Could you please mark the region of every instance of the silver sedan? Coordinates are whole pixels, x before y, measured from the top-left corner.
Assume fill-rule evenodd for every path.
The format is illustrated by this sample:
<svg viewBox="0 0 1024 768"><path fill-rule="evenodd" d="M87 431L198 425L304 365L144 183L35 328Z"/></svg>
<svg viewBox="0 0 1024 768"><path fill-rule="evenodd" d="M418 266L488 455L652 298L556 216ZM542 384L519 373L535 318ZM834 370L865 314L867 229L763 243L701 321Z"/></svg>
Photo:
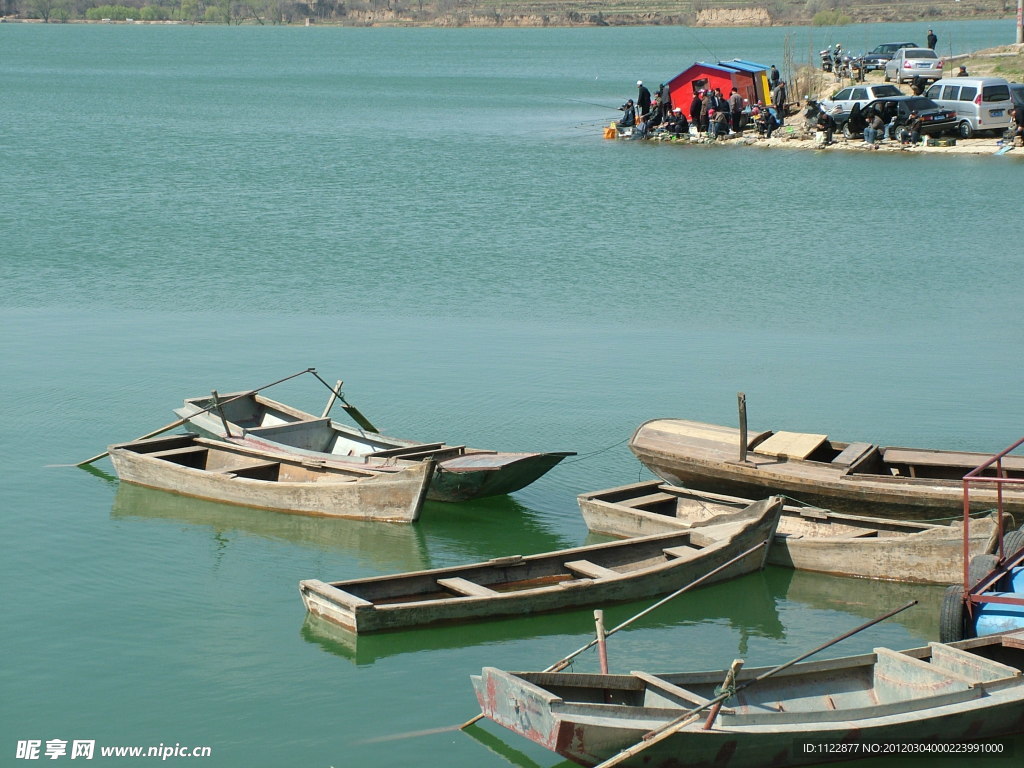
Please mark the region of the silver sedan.
<svg viewBox="0 0 1024 768"><path fill-rule="evenodd" d="M926 48L905 48L897 51L889 62L884 66L884 78L887 83L894 79L898 83L912 80L916 75L927 82L943 78L943 61L934 50Z"/></svg>

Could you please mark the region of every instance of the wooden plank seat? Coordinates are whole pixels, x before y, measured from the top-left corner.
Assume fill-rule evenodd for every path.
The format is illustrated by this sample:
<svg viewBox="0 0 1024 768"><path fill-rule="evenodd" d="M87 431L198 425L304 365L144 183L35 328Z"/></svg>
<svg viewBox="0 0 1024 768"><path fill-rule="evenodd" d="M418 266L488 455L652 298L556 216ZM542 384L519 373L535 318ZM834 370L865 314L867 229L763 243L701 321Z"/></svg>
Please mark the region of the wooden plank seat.
<svg viewBox="0 0 1024 768"><path fill-rule="evenodd" d="M775 456L780 458L805 459L822 445L827 439L827 435L779 431L756 446L756 452L765 455Z"/></svg>
<svg viewBox="0 0 1024 768"><path fill-rule="evenodd" d="M266 462L252 463L241 465L222 468L216 471L219 473L239 477L263 479L266 476L275 473L280 466L279 462L266 461Z"/></svg>
<svg viewBox="0 0 1024 768"><path fill-rule="evenodd" d="M577 560L563 563L563 567L575 575L596 579L622 576L623 574L612 569L599 565L587 560Z"/></svg>
<svg viewBox="0 0 1024 768"><path fill-rule="evenodd" d="M176 457L182 457L208 452L208 447L201 445L191 445L183 447L174 448L151 452L146 454L154 458L167 459L173 460Z"/></svg>
<svg viewBox="0 0 1024 768"><path fill-rule="evenodd" d="M424 459L432 457L438 460L455 457L465 452L465 445L461 446L445 446L438 448L431 448L419 451L400 454L400 458L408 460L413 460Z"/></svg>
<svg viewBox="0 0 1024 768"><path fill-rule="evenodd" d="M655 675L640 671L632 671L631 675L643 681L648 687L657 689L697 706L702 706L708 704L709 700L693 692L676 685Z"/></svg>
<svg viewBox="0 0 1024 768"><path fill-rule="evenodd" d="M500 593L487 587L475 583L460 577L454 577L450 578L442 578L437 580L438 585L450 591L466 596L485 597L499 595Z"/></svg>
<svg viewBox="0 0 1024 768"><path fill-rule="evenodd" d="M420 444L409 446L404 446L377 451L367 454L372 457L404 457L408 454L413 453L421 453L425 451L433 451L444 447L444 443L438 442L436 443Z"/></svg>
<svg viewBox="0 0 1024 768"><path fill-rule="evenodd" d="M696 550L695 548L687 546L679 546L675 547L664 548L662 551L665 555L671 558L687 558L692 556Z"/></svg>
<svg viewBox="0 0 1024 768"><path fill-rule="evenodd" d="M963 469L969 471L984 462L987 457L980 457L977 453L954 452L947 451L941 452L924 451L894 447L884 449L882 453L883 459L887 464L897 464L913 466L944 467ZM1002 461L1003 469L1024 470L1024 457L1014 456L1005 456Z"/></svg>
<svg viewBox="0 0 1024 768"><path fill-rule="evenodd" d="M622 505L634 508L639 508L648 505L661 503L675 500L679 497L663 492L657 492L622 501Z"/></svg>
<svg viewBox="0 0 1024 768"><path fill-rule="evenodd" d="M860 442L851 443L836 456L832 459L831 464L843 467L849 467L874 447L872 444Z"/></svg>

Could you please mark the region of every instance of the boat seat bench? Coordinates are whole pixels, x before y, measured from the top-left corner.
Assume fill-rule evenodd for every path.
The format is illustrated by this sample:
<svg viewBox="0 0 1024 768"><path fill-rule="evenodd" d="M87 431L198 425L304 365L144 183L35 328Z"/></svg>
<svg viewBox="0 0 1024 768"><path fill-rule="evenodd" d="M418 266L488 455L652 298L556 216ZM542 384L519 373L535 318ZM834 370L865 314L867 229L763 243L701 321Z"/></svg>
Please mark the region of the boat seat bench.
<svg viewBox="0 0 1024 768"><path fill-rule="evenodd" d="M709 700L693 692L678 686L658 676L640 671L632 671L631 675L643 681L647 686L669 694L688 702L692 705L703 706L710 703Z"/></svg>
<svg viewBox="0 0 1024 768"><path fill-rule="evenodd" d="M679 497L663 492L658 492L629 499L622 502L623 505L633 508L639 508L650 504L654 504L672 501Z"/></svg>
<svg viewBox="0 0 1024 768"><path fill-rule="evenodd" d="M829 462L835 466L848 467L852 465L875 446L868 443L860 442L851 443L836 456Z"/></svg>
<svg viewBox="0 0 1024 768"><path fill-rule="evenodd" d="M465 596L486 597L498 595L500 593L487 587L475 583L460 577L437 579L437 584L442 587L451 591Z"/></svg>
<svg viewBox="0 0 1024 768"><path fill-rule="evenodd" d="M438 442L437 443L419 444L408 446L404 446L376 451L368 454L371 457L404 457L409 454L435 451L444 447L444 443Z"/></svg>
<svg viewBox="0 0 1024 768"><path fill-rule="evenodd" d="M268 462L251 463L243 465L231 466L217 470L219 474L233 475L241 477L246 477L252 475L260 475L268 471L280 466L279 462L266 461Z"/></svg>
<svg viewBox="0 0 1024 768"><path fill-rule="evenodd" d="M597 579L622 576L623 574L614 570L594 563L587 560L577 560L563 563L563 567L575 575L580 576Z"/></svg>
<svg viewBox="0 0 1024 768"><path fill-rule="evenodd" d="M687 558L692 557L695 550L694 548L687 546L678 546L676 547L671 547L665 548L661 551L668 557L673 558Z"/></svg>
<svg viewBox="0 0 1024 768"><path fill-rule="evenodd" d="M186 456L208 452L208 447L201 445L189 445L189 446L156 451L146 454L150 457L164 459L172 459L177 456Z"/></svg>

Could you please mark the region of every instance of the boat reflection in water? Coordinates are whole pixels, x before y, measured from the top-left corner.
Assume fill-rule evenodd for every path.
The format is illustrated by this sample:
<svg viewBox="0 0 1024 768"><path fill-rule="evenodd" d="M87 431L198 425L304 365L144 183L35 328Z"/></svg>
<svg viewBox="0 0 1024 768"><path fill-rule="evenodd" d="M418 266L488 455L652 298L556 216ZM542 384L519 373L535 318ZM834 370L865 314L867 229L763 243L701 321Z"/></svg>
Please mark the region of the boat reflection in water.
<svg viewBox="0 0 1024 768"><path fill-rule="evenodd" d="M220 539L224 532L235 531L322 550L341 552L352 556L356 566L370 571L415 570L428 567L429 562L422 532L418 525L389 525L371 521L326 518L284 514L272 511L231 505L188 497L122 482L117 490L111 512L112 518L128 517L169 520L211 527Z"/></svg>
<svg viewBox="0 0 1024 768"><path fill-rule="evenodd" d="M915 637L923 641L937 640L938 625L944 586L929 585L832 576L773 566L764 571L773 592L780 599L820 610L831 610L869 619L912 600L918 600L917 605L892 617L888 622L899 623Z"/></svg>
<svg viewBox="0 0 1024 768"><path fill-rule="evenodd" d="M410 653L488 645L498 646L534 638L565 638L557 643L556 655L563 651L567 653L585 643L594 632L594 610L590 608L555 613L446 626L407 629L398 631L359 635L312 614L307 615L300 632L303 639L360 666L371 665L380 659ZM776 602L761 571L737 579L684 593L631 624L618 638L609 638L609 652L623 664L632 663L631 655L660 645L643 640L646 632L672 632L684 637L688 627L711 624L728 628L731 636L738 635L737 651L745 654L750 637L778 639L784 635L784 628L776 608ZM658 602L651 599L610 606L604 609L604 625L610 630ZM583 664L597 663L593 658L581 657Z"/></svg>

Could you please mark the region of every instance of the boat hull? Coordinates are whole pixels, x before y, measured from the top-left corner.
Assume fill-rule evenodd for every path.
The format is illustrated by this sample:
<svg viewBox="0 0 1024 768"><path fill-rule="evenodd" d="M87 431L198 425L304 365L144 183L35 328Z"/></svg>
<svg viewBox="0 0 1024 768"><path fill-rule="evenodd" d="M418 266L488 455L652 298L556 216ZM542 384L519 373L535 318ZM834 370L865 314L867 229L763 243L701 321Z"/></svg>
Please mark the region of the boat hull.
<svg viewBox="0 0 1024 768"><path fill-rule="evenodd" d="M772 498L753 505L743 522L729 522L732 533L721 538L684 532L557 551L537 555L505 557L464 566L342 582L302 581L298 587L307 610L358 634L462 621L524 615L635 600L672 592L747 553L704 583L713 583L761 569L766 561L764 545L775 531L782 501ZM591 572L590 576L569 572L567 563ZM678 553L696 541L702 541L701 548Z"/></svg>
<svg viewBox="0 0 1024 768"><path fill-rule="evenodd" d="M795 665L729 699L712 725L705 731L703 715L660 740L654 739L623 765L651 768L753 768L812 764L884 754L882 745L924 746L918 753L927 756L927 744L965 743L1024 732L1024 685L1021 674L1024 634L1013 634L896 652L881 648L871 654ZM712 696L725 671L668 675L609 675L558 673L514 673L486 667L480 675L471 678L483 714L500 725L584 766L593 766L610 759L707 700L693 691ZM768 669L743 669L737 680L738 690Z"/></svg>
<svg viewBox="0 0 1024 768"><path fill-rule="evenodd" d="M785 506L769 554L769 564L834 575L928 584L952 584L963 580L963 522L940 525L833 513L818 509ZM578 500L585 523L591 532L620 537L635 537L690 529L705 514L749 504L750 500L666 486L655 480L579 495ZM992 515L971 520L970 556L993 551L996 544L996 519Z"/></svg>
<svg viewBox="0 0 1024 768"><path fill-rule="evenodd" d="M232 393L221 396L226 403L224 419L212 411L203 412L211 403L210 398L190 398L175 413L186 420L186 428L207 438L226 440L230 429L232 442L260 449L314 458L342 466L353 465L375 472L392 473L418 464L425 458L433 458L435 467L426 498L434 501L459 502L512 493L534 482L573 452L540 452L528 453L500 452L434 443L426 446L413 441L368 432L313 415L262 396L249 393ZM402 455L414 455L420 447L427 448L414 459Z"/></svg>
<svg viewBox="0 0 1024 768"><path fill-rule="evenodd" d="M733 428L678 419L657 419L642 424L630 439L630 448L640 461L659 477L672 484L696 489L756 498L775 493L784 493L806 504L853 514L877 514L901 517L938 517L943 512L954 514L963 510L963 474L989 459L990 455L904 449L880 449L934 457L940 461L946 456L964 461L962 470L950 470L955 475L947 478L873 474L861 473L855 465L810 461L757 453L758 439L766 433L751 432L754 438L745 463L740 462L740 432ZM996 507L998 499L995 488L979 485L970 492L974 510ZM1003 490L1003 510L1014 514L1024 512L1024 491L1008 485Z"/></svg>
<svg viewBox="0 0 1024 768"><path fill-rule="evenodd" d="M241 506L298 514L391 522L411 523L418 519L433 468L430 462L392 474L348 473L320 464L309 464L298 460L186 435L109 446L110 458L120 479L125 482L187 496ZM158 458L154 449L169 445L179 449L200 448L219 458L223 468L197 468ZM231 472L228 463L233 460L241 466L266 465L283 478L273 481L244 476L244 472Z"/></svg>

